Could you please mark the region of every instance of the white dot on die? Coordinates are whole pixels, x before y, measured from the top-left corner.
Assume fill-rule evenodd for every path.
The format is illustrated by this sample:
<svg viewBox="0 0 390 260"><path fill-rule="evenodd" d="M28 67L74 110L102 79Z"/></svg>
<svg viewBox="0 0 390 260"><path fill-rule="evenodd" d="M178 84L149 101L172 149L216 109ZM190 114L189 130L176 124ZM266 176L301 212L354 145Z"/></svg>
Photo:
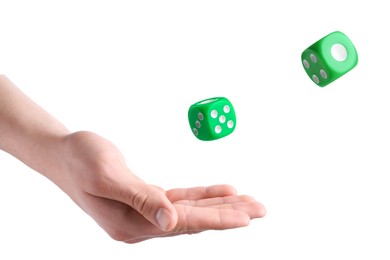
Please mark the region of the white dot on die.
<svg viewBox="0 0 390 260"><path fill-rule="evenodd" d="M217 125L215 128L215 132L218 134L221 133L222 129L221 126Z"/></svg>
<svg viewBox="0 0 390 260"><path fill-rule="evenodd" d="M196 135L197 137L198 133L198 130L195 128L193 128L193 132L195 136Z"/></svg>
<svg viewBox="0 0 390 260"><path fill-rule="evenodd" d="M231 120L230 119L227 123L227 127L230 128L232 128L234 126L234 122Z"/></svg>
<svg viewBox="0 0 390 260"><path fill-rule="evenodd" d="M308 69L310 66L309 62L307 60L303 60L303 63L304 67Z"/></svg>
<svg viewBox="0 0 390 260"><path fill-rule="evenodd" d="M328 77L326 72L324 71L326 70L321 69L320 72L321 77L325 79L327 79L327 77Z"/></svg>
<svg viewBox="0 0 390 260"><path fill-rule="evenodd" d="M205 104L210 103L218 99L213 98L212 99L208 99L201 102L198 104Z"/></svg>
<svg viewBox="0 0 390 260"><path fill-rule="evenodd" d="M331 54L332 56L335 60L340 62L346 60L348 53L346 49L343 45L339 44L334 44L331 48Z"/></svg>
<svg viewBox="0 0 390 260"><path fill-rule="evenodd" d="M317 58L313 53L312 55L311 53L310 58L312 61L312 62L316 63L317 62Z"/></svg>
<svg viewBox="0 0 390 260"><path fill-rule="evenodd" d="M319 79L317 75L313 75L312 77L313 81L317 84L319 83Z"/></svg>
<svg viewBox="0 0 390 260"><path fill-rule="evenodd" d="M212 110L210 114L212 118L216 118L218 116L218 112L216 110Z"/></svg>
<svg viewBox="0 0 390 260"><path fill-rule="evenodd" d="M197 128L200 128L201 127L201 123L198 121L196 121L195 124Z"/></svg>
<svg viewBox="0 0 390 260"><path fill-rule="evenodd" d="M203 114L200 112L198 114L199 121L200 119L202 121L204 118Z"/></svg>
<svg viewBox="0 0 390 260"><path fill-rule="evenodd" d="M230 111L230 107L227 105L226 104L223 108L223 110L225 113L229 113Z"/></svg>
<svg viewBox="0 0 390 260"><path fill-rule="evenodd" d="M219 118L219 122L223 124L226 120L226 117L223 115L222 114Z"/></svg>

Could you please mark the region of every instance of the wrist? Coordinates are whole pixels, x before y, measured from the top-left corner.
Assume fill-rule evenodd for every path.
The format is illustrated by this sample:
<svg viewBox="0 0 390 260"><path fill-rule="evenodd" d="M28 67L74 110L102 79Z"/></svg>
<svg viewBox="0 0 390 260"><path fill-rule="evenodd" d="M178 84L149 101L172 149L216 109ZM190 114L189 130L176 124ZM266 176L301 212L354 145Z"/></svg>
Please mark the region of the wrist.
<svg viewBox="0 0 390 260"><path fill-rule="evenodd" d="M0 149L9 153L33 169L45 175L49 176L49 172L61 158L59 157L60 149L60 144L69 132L63 125L29 98L21 91L5 76L0 76Z"/></svg>

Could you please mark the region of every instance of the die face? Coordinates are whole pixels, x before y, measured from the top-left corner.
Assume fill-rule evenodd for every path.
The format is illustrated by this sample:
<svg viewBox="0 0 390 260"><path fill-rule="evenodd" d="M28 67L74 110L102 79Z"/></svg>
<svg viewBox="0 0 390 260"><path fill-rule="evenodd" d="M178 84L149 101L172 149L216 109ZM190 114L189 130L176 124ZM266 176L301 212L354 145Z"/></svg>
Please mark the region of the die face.
<svg viewBox="0 0 390 260"><path fill-rule="evenodd" d="M308 76L312 79L313 82L322 87L323 87L329 84L332 80L336 80L332 72L329 68L329 67L325 65L321 56L316 52L314 48L312 49L306 49L302 54L302 63Z"/></svg>
<svg viewBox="0 0 390 260"><path fill-rule="evenodd" d="M203 140L212 140L212 136L210 135L210 131L208 126L207 109L206 107L203 107L192 105L189 110L188 117L191 129L193 133L198 139Z"/></svg>
<svg viewBox="0 0 390 260"><path fill-rule="evenodd" d="M310 78L319 86L323 87L344 75L356 66L358 61L358 56L355 48L353 44L346 35L340 32L336 31L324 37L313 44L303 52L301 58L304 69Z"/></svg>
<svg viewBox="0 0 390 260"><path fill-rule="evenodd" d="M191 106L188 113L188 117L191 129L193 133L198 139L207 141L219 139L226 136L230 134L234 131L236 124L236 117L234 109L231 103L227 98L220 97L203 100L196 103Z"/></svg>
<svg viewBox="0 0 390 260"><path fill-rule="evenodd" d="M357 65L358 61L358 57L357 52L353 44L349 38L344 34L340 32L334 32L323 38L320 43L320 51L325 63L334 70L335 73L344 74L351 70Z"/></svg>

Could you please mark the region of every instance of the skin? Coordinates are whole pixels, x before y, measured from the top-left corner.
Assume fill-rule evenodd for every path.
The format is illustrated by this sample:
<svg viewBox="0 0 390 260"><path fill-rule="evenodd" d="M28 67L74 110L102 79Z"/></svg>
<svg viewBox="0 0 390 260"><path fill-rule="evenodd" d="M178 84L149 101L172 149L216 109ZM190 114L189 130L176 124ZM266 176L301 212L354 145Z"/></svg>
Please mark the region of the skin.
<svg viewBox="0 0 390 260"><path fill-rule="evenodd" d="M222 230L243 227L248 225L252 219L264 217L265 213L265 207L250 196L237 194L234 187L227 185L218 185L202 187L179 188L168 190L146 183L138 177L129 169L121 152L108 140L92 132L82 131L72 133L58 121L18 89L7 77L0 75L0 149L9 153L31 168L45 176L63 191L82 209L93 218L96 222L111 237L116 240L128 243L136 243L152 238L173 236L185 234L193 234L208 230Z"/></svg>

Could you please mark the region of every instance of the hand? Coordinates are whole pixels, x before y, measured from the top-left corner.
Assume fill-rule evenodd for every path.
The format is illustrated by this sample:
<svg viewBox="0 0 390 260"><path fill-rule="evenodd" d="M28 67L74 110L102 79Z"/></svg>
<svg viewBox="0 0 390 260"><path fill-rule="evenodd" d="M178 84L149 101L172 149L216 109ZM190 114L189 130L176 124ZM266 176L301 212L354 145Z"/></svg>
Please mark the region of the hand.
<svg viewBox="0 0 390 260"><path fill-rule="evenodd" d="M108 141L91 132L79 132L71 134L66 127L26 96L9 80L4 76L0 76L0 149L9 153L56 184L65 192L109 234L114 239L130 243L134 243L156 237L170 236L196 233L212 229L225 229L242 227L248 225L251 219L264 216L265 210L263 206L248 196L239 196L232 187L225 185L184 189L176 189L165 191L158 187L145 183L128 169L120 152Z"/></svg>
<svg viewBox="0 0 390 260"><path fill-rule="evenodd" d="M262 205L249 196L238 195L233 187L226 185L219 185L207 187L198 187L183 189L174 189L166 191L161 188L145 183L127 168L124 158L115 146L100 136L89 132L79 132L69 135L63 140L62 161L59 174L53 174L55 183L62 189L114 239L128 243L135 243L153 238L197 233L207 230L222 230L247 226L252 218L264 217L265 210Z"/></svg>

